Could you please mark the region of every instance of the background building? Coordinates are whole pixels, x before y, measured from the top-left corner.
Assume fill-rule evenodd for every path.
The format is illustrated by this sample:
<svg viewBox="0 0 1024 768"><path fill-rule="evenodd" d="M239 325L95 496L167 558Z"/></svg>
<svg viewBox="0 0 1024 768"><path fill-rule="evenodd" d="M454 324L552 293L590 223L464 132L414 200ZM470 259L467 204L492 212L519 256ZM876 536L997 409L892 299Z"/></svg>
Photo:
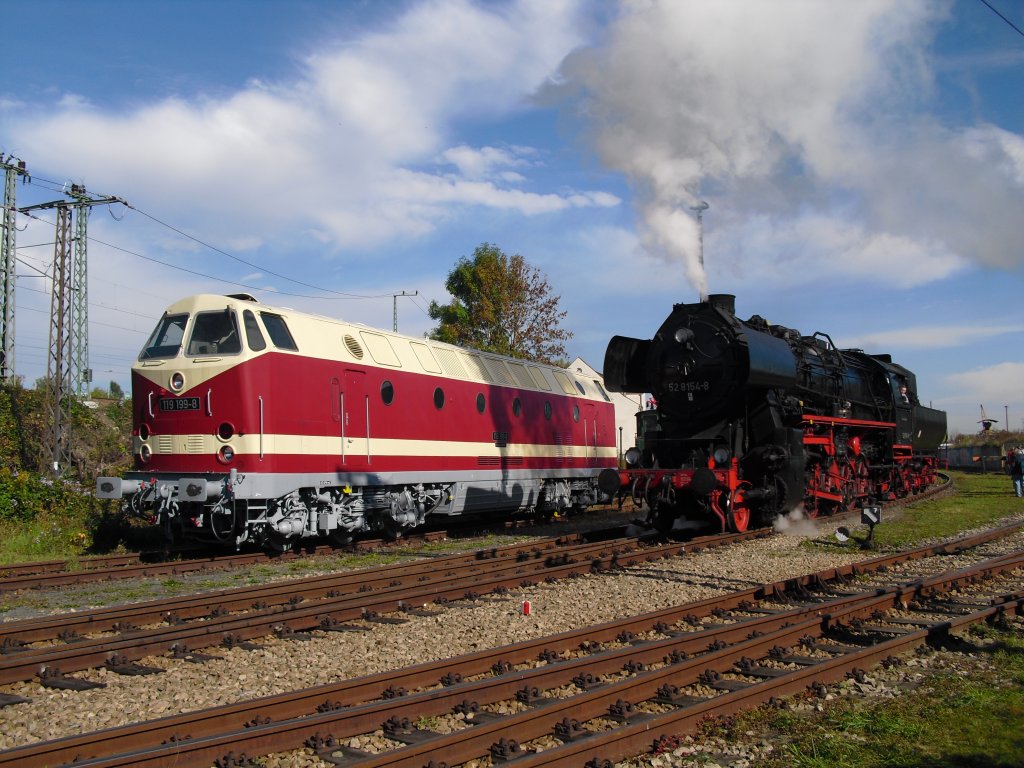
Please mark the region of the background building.
<svg viewBox="0 0 1024 768"><path fill-rule="evenodd" d="M642 408L643 396L639 394L608 392L615 409L618 456L620 460L625 450L636 445L636 423L635 414ZM582 358L577 356L568 366L569 370L590 377L597 378L604 384L603 374L595 369Z"/></svg>

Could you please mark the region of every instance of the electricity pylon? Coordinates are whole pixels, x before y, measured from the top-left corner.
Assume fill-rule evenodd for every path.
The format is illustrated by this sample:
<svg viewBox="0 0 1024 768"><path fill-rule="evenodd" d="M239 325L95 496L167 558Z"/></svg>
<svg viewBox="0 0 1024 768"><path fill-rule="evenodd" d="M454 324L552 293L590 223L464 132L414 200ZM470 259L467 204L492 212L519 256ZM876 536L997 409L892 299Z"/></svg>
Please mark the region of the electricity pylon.
<svg viewBox="0 0 1024 768"><path fill-rule="evenodd" d="M51 301L51 315L47 372L47 398L49 405L49 432L53 473L58 476L72 459L68 437L72 400L75 393L87 394L89 381L87 308L88 302L87 254L87 215L92 206L125 201L113 196L92 198L81 185L72 185L69 195L74 201L60 200L23 207L22 212L41 209L56 209L57 215ZM73 217L75 221L75 238L71 237Z"/></svg>
<svg viewBox="0 0 1024 768"><path fill-rule="evenodd" d="M15 304L16 256L16 177L27 175L25 162L9 156L6 159L0 154L0 168L4 173L4 187L2 229L0 233L0 284L0 356L0 381L8 382L15 378L15 357L14 308Z"/></svg>
<svg viewBox="0 0 1024 768"><path fill-rule="evenodd" d="M89 393L92 379L92 372L89 366L88 303L87 234L88 217L92 206L99 203L86 196L86 188L72 184L70 195L78 202L74 219L75 228L72 284L74 288L71 293L71 324L72 330L70 372L71 385L81 399L86 399Z"/></svg>

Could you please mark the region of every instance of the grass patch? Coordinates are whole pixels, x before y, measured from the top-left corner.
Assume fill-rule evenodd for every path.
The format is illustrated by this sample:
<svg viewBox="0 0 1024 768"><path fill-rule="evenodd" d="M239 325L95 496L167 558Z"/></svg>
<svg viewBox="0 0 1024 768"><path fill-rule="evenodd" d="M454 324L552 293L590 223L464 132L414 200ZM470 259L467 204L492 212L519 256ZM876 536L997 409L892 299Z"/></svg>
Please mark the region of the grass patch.
<svg viewBox="0 0 1024 768"><path fill-rule="evenodd" d="M881 702L856 698L841 698L828 703L822 713L805 713L760 709L740 717L728 730L739 733L752 729L773 734L773 741L784 733L784 743L761 765L803 768L955 768L1007 768L1024 765L1024 733L1019 726L1024 720L1024 641L1018 625L1017 631L980 630L992 643L981 659L965 661L971 665L967 672L944 671L933 674L922 686L897 698Z"/></svg>
<svg viewBox="0 0 1024 768"><path fill-rule="evenodd" d="M968 530L990 526L1011 515L1024 511L1024 502L1013 495L1011 482L1007 475L951 472L955 490L953 494L942 498L921 500L903 508L898 514L887 518L884 506L882 523L876 526L874 538L876 548L896 550L915 546L926 540L953 538ZM857 538L864 538L867 534L867 526L849 526ZM804 542L809 547L819 546L818 542Z"/></svg>
<svg viewBox="0 0 1024 768"><path fill-rule="evenodd" d="M881 546L904 547L925 539L953 537L964 531L992 524L1010 515L1024 510L1024 502L1013 496L1010 478L1000 474L951 473L957 492L944 498L925 500L904 509L899 518L891 523L884 523L876 528L876 539Z"/></svg>
<svg viewBox="0 0 1024 768"><path fill-rule="evenodd" d="M0 564L45 560L64 560L74 564L79 556L83 555L89 542L86 522L82 517L54 512L44 512L31 519L23 520L0 519Z"/></svg>

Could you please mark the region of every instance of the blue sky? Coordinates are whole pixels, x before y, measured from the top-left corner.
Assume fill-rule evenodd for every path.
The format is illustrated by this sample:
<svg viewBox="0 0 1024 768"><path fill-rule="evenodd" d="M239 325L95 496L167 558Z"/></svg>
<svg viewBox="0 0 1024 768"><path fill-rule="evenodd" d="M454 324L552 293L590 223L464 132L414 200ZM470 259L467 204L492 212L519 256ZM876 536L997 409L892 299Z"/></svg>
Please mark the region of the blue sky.
<svg viewBox="0 0 1024 768"><path fill-rule="evenodd" d="M1024 421L1024 241L1024 38L980 0L826 2L677 0L612 3L560 0L357 2L298 0L3 2L6 35L0 53L0 149L26 161L34 181L18 187L18 206L56 199L65 181L125 199L134 207L95 208L89 218L90 349L96 384L127 383L130 364L166 304L191 293L250 291L268 302L390 328L394 293L419 292L398 301L400 331L419 335L432 328L426 304L447 299L443 281L455 262L484 241L521 255L547 275L575 334L567 349L599 368L611 335L651 336L675 302L694 302L702 291L737 294L737 311L892 357L918 373L920 399L949 411L951 432L976 432L980 410L1018 430ZM53 215L18 220L17 369L29 384L45 373L49 304L45 272L53 260ZM700 269L693 206L702 199L710 205L704 216L705 270ZM1011 23L1024 30L1024 3L989 0Z"/></svg>

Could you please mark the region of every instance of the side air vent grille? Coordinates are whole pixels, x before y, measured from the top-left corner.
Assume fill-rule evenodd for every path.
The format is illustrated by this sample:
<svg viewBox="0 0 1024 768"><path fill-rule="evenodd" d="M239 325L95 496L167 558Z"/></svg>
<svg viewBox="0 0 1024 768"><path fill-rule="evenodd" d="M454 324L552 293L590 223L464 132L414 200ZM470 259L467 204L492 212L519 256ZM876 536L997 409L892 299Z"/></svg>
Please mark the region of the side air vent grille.
<svg viewBox="0 0 1024 768"><path fill-rule="evenodd" d="M357 360L361 360L364 354L363 348L353 336L347 334L344 338L344 344L352 356Z"/></svg>
<svg viewBox="0 0 1024 768"><path fill-rule="evenodd" d="M482 467L500 467L523 466L523 457L519 456L478 456L478 465Z"/></svg>

